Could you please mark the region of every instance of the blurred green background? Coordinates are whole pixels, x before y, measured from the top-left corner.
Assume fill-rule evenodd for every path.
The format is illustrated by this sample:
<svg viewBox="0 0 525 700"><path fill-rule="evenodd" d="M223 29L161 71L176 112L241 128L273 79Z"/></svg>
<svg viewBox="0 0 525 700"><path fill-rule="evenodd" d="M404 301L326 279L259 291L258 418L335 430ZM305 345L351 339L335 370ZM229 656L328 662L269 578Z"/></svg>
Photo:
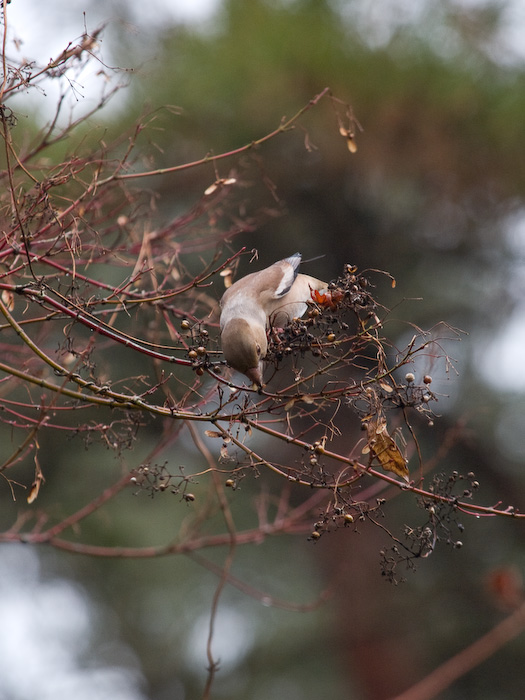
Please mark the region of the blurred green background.
<svg viewBox="0 0 525 700"><path fill-rule="evenodd" d="M525 382L523 370L525 331L525 65L515 31L525 31L525 3L440 1L225 0L198 22L177 24L164 3L84 2L89 28L99 18L109 20L102 49L109 64L134 68L128 89L99 118L109 134L124 131L144 111L175 104L178 109L160 110L139 141L144 164L165 167L228 150L262 137L329 85L334 96L351 104L364 131L357 133L357 154L349 154L328 101L309 112L303 123L315 148L307 151L303 130L280 136L237 164L247 185L240 195L258 215L254 229L234 239L230 249L257 248L261 267L298 250L306 258L325 255L305 270L322 278L336 278L345 262L389 271L397 279L397 288L381 290L380 301L396 310L394 316L427 329L442 320L467 332L449 351L457 360L458 377L429 362L418 369L434 375L440 419L420 436L425 456L438 451L449 429L462 425L461 436L439 465L446 471L474 471L481 484L477 501L525 508ZM332 598L308 613L271 608L229 586L220 602L215 652L223 661L211 696L218 699L382 700L398 694L487 631L507 613L486 582L499 568L523 571L525 550L524 523L492 518L466 518L461 551L442 546L401 586L389 586L380 576L379 551L384 542L379 531L335 532L314 545L303 538L281 537L236 552L233 575L273 596L300 604L311 603L327 585L332 587ZM206 628L216 577L190 559L103 561L5 545L0 550L2 573L0 612L28 650L29 680L22 682L12 655L13 638L0 631L0 700L53 697L183 700L200 697L204 682ZM90 525L89 540L107 544L148 543L176 530L186 514L168 498L124 493L106 515ZM518 637L441 695L444 700L518 698L524 695L525 638ZM108 477L108 457L70 442L47 447L54 468L43 497L66 512L87 497L77 487L83 465L91 469L93 493ZM156 193L159 222L186 210L215 178L211 166L146 183ZM389 519L399 527L417 519L417 510L403 495L389 505ZM49 27L61 16L82 27L79 7L54 1L47 6ZM261 485L245 483L233 506L240 523ZM175 463L192 463L192 446L178 443ZM18 508L4 488L1 498L6 519ZM143 434L137 450L146 452L155 439L155 427ZM29 694L46 675L43 694ZM226 178L233 163L223 163L219 175ZM208 554L220 564L224 552Z"/></svg>

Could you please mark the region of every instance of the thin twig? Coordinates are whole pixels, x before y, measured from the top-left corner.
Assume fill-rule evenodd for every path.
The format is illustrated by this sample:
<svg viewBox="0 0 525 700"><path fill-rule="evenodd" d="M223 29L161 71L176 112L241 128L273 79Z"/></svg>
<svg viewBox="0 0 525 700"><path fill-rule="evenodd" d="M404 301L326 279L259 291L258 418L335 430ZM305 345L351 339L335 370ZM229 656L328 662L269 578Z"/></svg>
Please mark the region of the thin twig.
<svg viewBox="0 0 525 700"><path fill-rule="evenodd" d="M431 700L447 689L457 680L471 671L492 656L506 644L519 635L525 628L525 603L522 603L515 611L480 638L441 665L422 680L403 693L397 696L391 700Z"/></svg>

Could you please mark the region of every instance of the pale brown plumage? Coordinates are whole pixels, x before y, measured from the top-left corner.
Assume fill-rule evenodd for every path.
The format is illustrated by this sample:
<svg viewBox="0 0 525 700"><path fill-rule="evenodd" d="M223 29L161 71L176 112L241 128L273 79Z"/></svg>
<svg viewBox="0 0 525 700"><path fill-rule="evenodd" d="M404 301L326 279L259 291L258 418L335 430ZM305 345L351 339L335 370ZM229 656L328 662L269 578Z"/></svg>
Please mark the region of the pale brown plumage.
<svg viewBox="0 0 525 700"><path fill-rule="evenodd" d="M221 316L220 320L222 349L229 365L244 374L255 384L262 386L262 360L267 354L267 342L266 329L273 327L282 327L294 318L302 316L305 312L313 290L321 290L327 287L326 283L308 275L298 274L298 270L301 260L301 254L297 253L287 258L279 261L264 270L249 274L239 280L226 291L221 300Z"/></svg>

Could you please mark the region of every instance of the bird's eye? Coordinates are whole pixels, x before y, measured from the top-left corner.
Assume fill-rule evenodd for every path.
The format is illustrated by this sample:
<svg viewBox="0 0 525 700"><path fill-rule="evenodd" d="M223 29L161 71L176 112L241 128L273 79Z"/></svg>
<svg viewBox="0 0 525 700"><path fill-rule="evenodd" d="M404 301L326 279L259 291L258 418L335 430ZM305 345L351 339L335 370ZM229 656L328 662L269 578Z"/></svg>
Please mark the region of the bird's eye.
<svg viewBox="0 0 525 700"><path fill-rule="evenodd" d="M262 355L261 354L261 348L259 344L256 344L256 351L258 356Z"/></svg>

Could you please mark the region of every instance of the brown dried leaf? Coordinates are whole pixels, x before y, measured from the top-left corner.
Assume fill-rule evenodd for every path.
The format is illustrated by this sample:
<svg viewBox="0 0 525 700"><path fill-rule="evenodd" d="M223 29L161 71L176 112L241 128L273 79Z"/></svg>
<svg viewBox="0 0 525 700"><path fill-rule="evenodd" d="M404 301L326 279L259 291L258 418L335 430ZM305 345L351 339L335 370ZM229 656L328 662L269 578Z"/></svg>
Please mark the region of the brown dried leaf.
<svg viewBox="0 0 525 700"><path fill-rule="evenodd" d="M205 434L207 437L214 438L221 438L223 437L223 433L219 431L209 430L205 430Z"/></svg>
<svg viewBox="0 0 525 700"><path fill-rule="evenodd" d="M8 310L9 311L13 311L14 309L14 295L12 291L4 289L2 292L1 297L3 302Z"/></svg>
<svg viewBox="0 0 525 700"><path fill-rule="evenodd" d="M204 195L207 196L211 195L212 194L217 190L218 186L218 184L216 183L214 183L211 185L205 190Z"/></svg>
<svg viewBox="0 0 525 700"><path fill-rule="evenodd" d="M233 280L232 281L233 270L230 268L226 268L220 272L220 276L223 277L224 284L225 288L228 288L232 286Z"/></svg>
<svg viewBox="0 0 525 700"><path fill-rule="evenodd" d="M35 480L32 485L28 496L27 497L27 502L28 504L32 504L36 499L38 495L42 481L43 480Z"/></svg>
<svg viewBox="0 0 525 700"><path fill-rule="evenodd" d="M346 139L348 150L352 153L357 153L357 145L355 141L355 133L353 129L347 129L341 124L339 127L339 131L340 135Z"/></svg>
<svg viewBox="0 0 525 700"><path fill-rule="evenodd" d="M209 196L219 189L225 186L229 186L234 184L238 181L233 177L228 178L220 178L207 188L204 193L205 196Z"/></svg>
<svg viewBox="0 0 525 700"><path fill-rule="evenodd" d="M397 444L388 432L386 420L382 415L369 421L367 425L368 443L367 445L371 453L377 460L384 470L393 472L407 481L409 480L409 471L407 465L407 461L401 452Z"/></svg>
<svg viewBox="0 0 525 700"><path fill-rule="evenodd" d="M41 485L43 484L45 480L43 475L38 465L35 474L35 479L32 484L29 493L27 497L27 503L31 504L35 501L38 496Z"/></svg>
<svg viewBox="0 0 525 700"><path fill-rule="evenodd" d="M348 136L347 139L347 146L349 151L353 154L357 152L357 145L353 137Z"/></svg>

